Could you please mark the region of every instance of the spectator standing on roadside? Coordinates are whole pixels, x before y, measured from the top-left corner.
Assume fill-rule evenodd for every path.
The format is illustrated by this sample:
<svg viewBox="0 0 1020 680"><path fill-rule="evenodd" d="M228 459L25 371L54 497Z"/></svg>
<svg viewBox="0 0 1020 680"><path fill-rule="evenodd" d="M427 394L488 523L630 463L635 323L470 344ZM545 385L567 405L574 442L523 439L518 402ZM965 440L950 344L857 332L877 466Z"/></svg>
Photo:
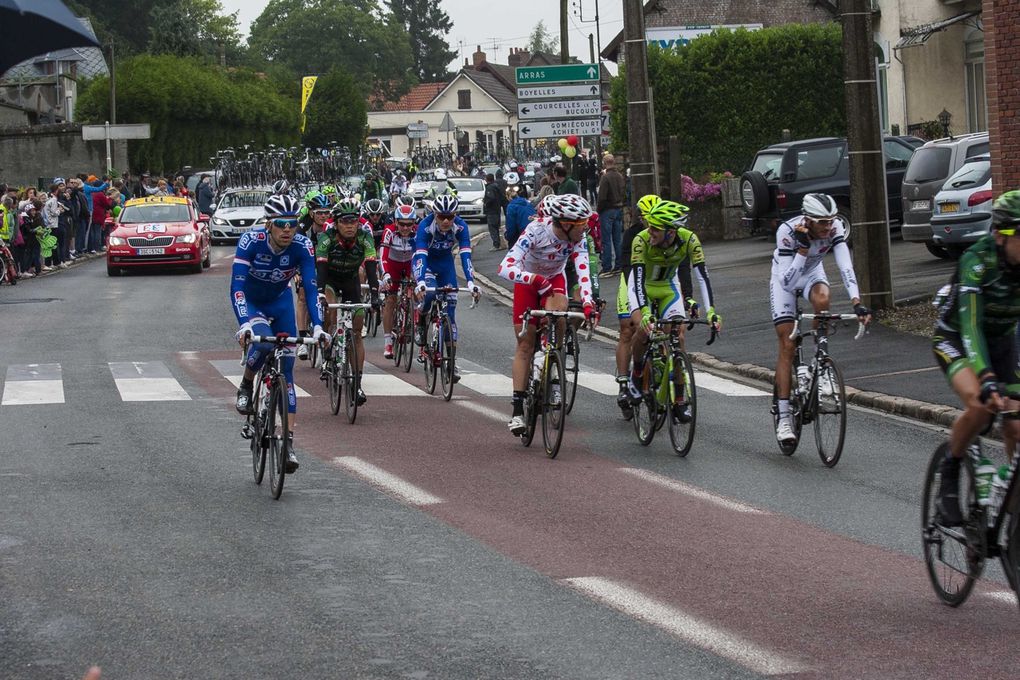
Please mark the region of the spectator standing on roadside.
<svg viewBox="0 0 1020 680"><path fill-rule="evenodd" d="M210 176L206 174L201 177L196 189L196 201L199 207L200 214L212 215L212 207L214 194Z"/></svg>
<svg viewBox="0 0 1020 680"><path fill-rule="evenodd" d="M86 178L83 188L88 205L88 211L90 216L94 213L93 198L96 194L106 191L109 187L109 182L105 179L102 183L95 175L91 175ZM99 232L102 230L103 224L96 225L90 221L88 241L88 249L90 253L96 252L99 247Z"/></svg>
<svg viewBox="0 0 1020 680"><path fill-rule="evenodd" d="M35 274L39 275L42 271L42 260L40 256L40 245L38 236L45 228L43 222L42 211L44 202L38 197L27 207L21 225L22 233L26 241L25 269L34 269Z"/></svg>
<svg viewBox="0 0 1020 680"><path fill-rule="evenodd" d="M588 182L588 172L587 153L583 152L574 158L573 167L573 177L578 188L577 193L583 197L586 197L587 186Z"/></svg>
<svg viewBox="0 0 1020 680"><path fill-rule="evenodd" d="M105 250L105 231L106 227L105 222L110 209L113 207L113 201L110 195L110 191L97 193L93 197L93 208L91 218L93 228L93 232L90 236L90 252ZM113 192L118 193L114 188Z"/></svg>
<svg viewBox="0 0 1020 680"><path fill-rule="evenodd" d="M556 195L561 195L570 193L579 194L577 184L573 179L569 177L566 168L562 165L557 165L554 169L554 187Z"/></svg>
<svg viewBox="0 0 1020 680"><path fill-rule="evenodd" d="M588 165L587 180L588 184L587 189L590 203L594 206L597 202L598 187L601 172L597 158L597 154L593 152L589 156L587 161Z"/></svg>
<svg viewBox="0 0 1020 680"><path fill-rule="evenodd" d="M504 197L495 181L494 175L490 173L485 176L485 189L483 199L483 212L485 216L492 244L491 251L500 250L500 229L503 203Z"/></svg>
<svg viewBox="0 0 1020 680"><path fill-rule="evenodd" d="M622 208L626 199L626 187L624 177L616 170L614 157L608 154L603 158L604 174L599 184L596 203L596 210L600 216L603 246L601 264L604 274L609 275L619 272L625 264L622 260L622 235L623 229Z"/></svg>
<svg viewBox="0 0 1020 680"><path fill-rule="evenodd" d="M507 248L511 249L535 215L536 210L528 200L527 188L523 183L511 190L512 197L507 206L506 232Z"/></svg>
<svg viewBox="0 0 1020 680"><path fill-rule="evenodd" d="M17 207L19 213L23 213L37 196L37 189L29 185L19 197L19 201Z"/></svg>
<svg viewBox="0 0 1020 680"><path fill-rule="evenodd" d="M64 210L59 199L65 189L65 181L61 178L55 178L50 190L50 194L44 206L44 221L46 225L46 233L40 238L40 245L46 266L57 267L62 265L59 247L62 233L60 225L61 216Z"/></svg>
<svg viewBox="0 0 1020 680"><path fill-rule="evenodd" d="M72 201L74 208L73 218L74 228L74 247L72 255L77 256L86 254L87 248L87 238L91 215L83 189L84 185L81 179L76 177L68 179L68 184L71 189Z"/></svg>

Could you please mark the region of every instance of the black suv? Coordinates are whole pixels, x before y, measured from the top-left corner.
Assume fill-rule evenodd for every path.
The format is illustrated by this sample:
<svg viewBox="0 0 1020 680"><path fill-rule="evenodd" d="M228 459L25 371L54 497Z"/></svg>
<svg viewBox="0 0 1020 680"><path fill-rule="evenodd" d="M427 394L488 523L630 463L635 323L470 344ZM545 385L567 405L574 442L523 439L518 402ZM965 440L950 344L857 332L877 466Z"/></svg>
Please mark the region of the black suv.
<svg viewBox="0 0 1020 680"><path fill-rule="evenodd" d="M840 215L847 226L851 224L849 206L849 162L846 139L829 137L786 142L766 147L757 153L751 166L741 177L741 197L744 213L743 224L754 233L773 231L784 221L800 213L803 196L809 193L825 193L834 197L840 209ZM907 142L895 136L885 136L883 142L886 171L890 223L899 223L902 218L901 188L904 172L915 149Z"/></svg>

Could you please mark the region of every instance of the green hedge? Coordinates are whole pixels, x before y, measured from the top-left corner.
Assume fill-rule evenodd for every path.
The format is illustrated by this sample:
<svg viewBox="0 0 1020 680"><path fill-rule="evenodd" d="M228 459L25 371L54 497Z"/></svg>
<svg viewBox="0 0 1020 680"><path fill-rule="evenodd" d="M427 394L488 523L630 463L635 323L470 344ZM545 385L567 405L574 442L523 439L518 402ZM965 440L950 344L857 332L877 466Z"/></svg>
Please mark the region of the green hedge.
<svg viewBox="0 0 1020 680"><path fill-rule="evenodd" d="M779 141L782 129L789 128L794 139L821 136L844 136L846 131L842 68L841 29L838 24L784 25L750 32L745 29L716 31L668 51L652 45L648 52L649 77L654 93L656 133L660 140L676 134L680 140L684 173L697 177L716 170L742 171L760 147ZM627 99L624 67L612 86L613 147L627 148Z"/></svg>
<svg viewBox="0 0 1020 680"><path fill-rule="evenodd" d="M175 171L185 165L205 168L218 149L245 144L254 140L260 149L270 142L282 147L299 143L299 82L295 81L293 99L281 96L272 82L250 71L228 71L200 60L164 55L140 55L119 62L117 73L117 115L119 123L151 123L152 139L129 142L129 162L132 171ZM79 119L88 123L102 123L109 114L109 84L107 78L99 78L89 83L80 96L77 109Z"/></svg>

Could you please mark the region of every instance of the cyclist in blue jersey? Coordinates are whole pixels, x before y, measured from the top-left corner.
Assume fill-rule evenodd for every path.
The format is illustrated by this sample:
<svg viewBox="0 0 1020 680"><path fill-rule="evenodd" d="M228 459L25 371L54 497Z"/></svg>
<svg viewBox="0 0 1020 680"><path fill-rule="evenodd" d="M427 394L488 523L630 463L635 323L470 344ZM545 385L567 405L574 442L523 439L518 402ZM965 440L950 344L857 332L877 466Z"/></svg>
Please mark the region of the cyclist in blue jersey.
<svg viewBox="0 0 1020 680"><path fill-rule="evenodd" d="M324 332L318 307L314 249L310 239L297 233L299 201L288 195L272 195L265 204L266 227L247 231L239 240L232 269L231 298L234 312L240 326L236 336L243 347L250 335L270 336L279 333L296 336L294 297L290 289L290 280L300 274L308 313L314 325L312 338L325 346L329 336ZM252 389L254 377L274 347L267 344L255 344L248 350L243 377L237 393L236 410L246 415L252 412ZM293 383L294 354L288 349L283 368L288 387L289 437L292 441L296 410L296 396ZM291 447L286 472L293 473L299 466Z"/></svg>
<svg viewBox="0 0 1020 680"><path fill-rule="evenodd" d="M420 222L415 238L415 250L412 262L412 272L417 282L416 297L420 302L416 315L416 341L420 347L424 346L425 311L431 305L434 293L426 293L426 288L451 286L458 287L453 252L454 245L459 248L462 269L468 290L477 298L481 291L474 281L469 230L466 222L458 216L459 202L455 196L443 194L437 197L432 204L432 212ZM456 348L457 334L456 311L457 294L445 294L447 299L453 344ZM455 372L454 380L460 380Z"/></svg>

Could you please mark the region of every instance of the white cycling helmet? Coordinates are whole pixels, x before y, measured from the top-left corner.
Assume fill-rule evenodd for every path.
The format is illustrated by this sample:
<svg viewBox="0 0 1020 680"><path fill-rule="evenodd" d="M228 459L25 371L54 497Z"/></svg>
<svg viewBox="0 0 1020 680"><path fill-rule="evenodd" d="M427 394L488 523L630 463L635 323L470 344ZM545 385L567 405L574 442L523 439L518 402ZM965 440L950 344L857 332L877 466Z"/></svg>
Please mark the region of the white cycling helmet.
<svg viewBox="0 0 1020 680"><path fill-rule="evenodd" d="M447 179L447 174L445 169L440 168L435 171L434 175L436 180L443 180Z"/></svg>
<svg viewBox="0 0 1020 680"><path fill-rule="evenodd" d="M514 172L509 172L504 175L504 179L508 185L515 185L519 183L520 179L518 173Z"/></svg>
<svg viewBox="0 0 1020 680"><path fill-rule="evenodd" d="M432 203L433 212L440 214L452 214L457 213L459 206L459 201L456 196L444 194L435 198L435 199Z"/></svg>
<svg viewBox="0 0 1020 680"><path fill-rule="evenodd" d="M545 205L547 214L551 217L568 221L587 220L592 214L592 208L586 200L575 194L564 194L546 198Z"/></svg>
<svg viewBox="0 0 1020 680"><path fill-rule="evenodd" d="M812 193L804 196L802 204L802 214L807 217L814 219L830 219L835 217L838 211L838 207L835 201L831 196L821 193Z"/></svg>
<svg viewBox="0 0 1020 680"><path fill-rule="evenodd" d="M297 217L300 206L300 203L297 198L289 195L271 195L264 205L265 216L270 219L284 217Z"/></svg>
<svg viewBox="0 0 1020 680"><path fill-rule="evenodd" d="M289 194L290 189L290 185L288 181L283 179L277 181L273 184L271 193L277 195Z"/></svg>

